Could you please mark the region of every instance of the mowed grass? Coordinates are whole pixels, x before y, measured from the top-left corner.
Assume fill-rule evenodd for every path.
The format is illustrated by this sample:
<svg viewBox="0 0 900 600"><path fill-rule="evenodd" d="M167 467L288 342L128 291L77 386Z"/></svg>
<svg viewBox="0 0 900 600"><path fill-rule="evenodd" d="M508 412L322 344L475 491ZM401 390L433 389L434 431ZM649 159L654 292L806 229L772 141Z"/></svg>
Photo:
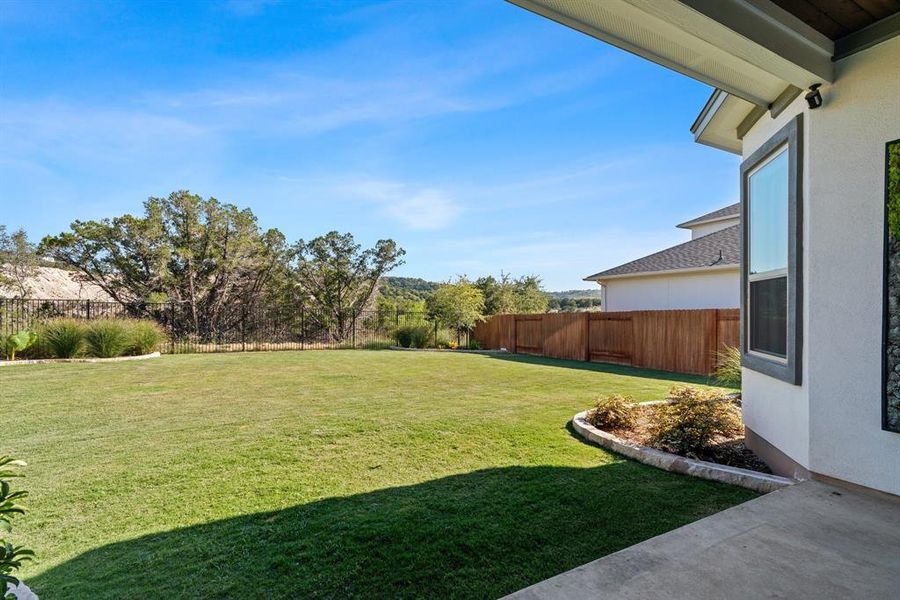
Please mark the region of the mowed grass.
<svg viewBox="0 0 900 600"><path fill-rule="evenodd" d="M29 515L17 521L16 540L32 547L39 557L22 575L42 598L346 598L494 598L751 498L751 492L656 470L580 442L566 427L571 417L604 393L628 393L642 400L659 399L674 382L703 380L623 368L517 357L362 351L317 351L272 353L168 356L144 362L6 367L0 371L5 404L0 451L28 460Z"/></svg>

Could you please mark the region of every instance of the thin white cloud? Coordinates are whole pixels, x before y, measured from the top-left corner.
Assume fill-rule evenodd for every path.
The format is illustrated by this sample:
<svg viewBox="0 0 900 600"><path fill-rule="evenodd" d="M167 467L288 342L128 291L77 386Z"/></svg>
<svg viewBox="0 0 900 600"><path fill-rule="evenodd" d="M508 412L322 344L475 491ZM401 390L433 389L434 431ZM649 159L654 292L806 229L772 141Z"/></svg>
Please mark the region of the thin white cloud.
<svg viewBox="0 0 900 600"><path fill-rule="evenodd" d="M457 220L462 211L460 207L444 195L440 191L425 189L391 203L385 207L385 212L411 229L419 229L432 230L446 228Z"/></svg>
<svg viewBox="0 0 900 600"><path fill-rule="evenodd" d="M146 107L188 118L219 130L248 131L278 135L311 135L359 125L405 125L423 119L463 113L494 111L585 86L611 74L621 60L614 55L604 55L589 61L582 60L548 74L537 66L552 58L552 48L546 53L535 53L518 31L500 32L465 45L446 46L418 35L411 40L409 30L395 30L388 26L371 33L359 35L325 51L297 55L274 62L239 63L207 76L192 89L147 90L142 98Z"/></svg>
<svg viewBox="0 0 900 600"><path fill-rule="evenodd" d="M169 152L177 153L179 144L207 139L210 132L198 124L174 116L157 114L142 110L79 107L64 103L47 101L24 103L0 102L0 159L12 157L19 158L42 157L63 158L93 161L131 161L147 151L158 152L164 148Z"/></svg>
<svg viewBox="0 0 900 600"><path fill-rule="evenodd" d="M392 181L376 180L358 180L339 184L334 191L352 198L359 198L377 203L382 213L409 229L416 230L433 230L444 229L455 223L464 210L442 190L425 187L418 187Z"/></svg>

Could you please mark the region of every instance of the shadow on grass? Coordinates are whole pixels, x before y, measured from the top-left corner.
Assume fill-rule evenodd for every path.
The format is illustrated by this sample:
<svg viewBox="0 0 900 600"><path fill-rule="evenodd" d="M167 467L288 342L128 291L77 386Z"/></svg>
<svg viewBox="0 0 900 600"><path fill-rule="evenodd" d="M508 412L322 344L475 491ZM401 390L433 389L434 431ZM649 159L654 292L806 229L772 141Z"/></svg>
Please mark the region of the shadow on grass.
<svg viewBox="0 0 900 600"><path fill-rule="evenodd" d="M308 503L277 511L245 515L97 547L27 581L44 598L249 598L372 597L495 598L753 497L748 491L661 472L625 460L590 468L550 467L515 467L488 469L407 486ZM172 498L172 511L178 511L178 498Z"/></svg>
<svg viewBox="0 0 900 600"><path fill-rule="evenodd" d="M551 358L521 354L498 354L483 355L484 356L500 360L521 363L574 369L632 377L646 378L690 384L711 385L717 385L711 377L706 376L685 374L604 363Z"/></svg>

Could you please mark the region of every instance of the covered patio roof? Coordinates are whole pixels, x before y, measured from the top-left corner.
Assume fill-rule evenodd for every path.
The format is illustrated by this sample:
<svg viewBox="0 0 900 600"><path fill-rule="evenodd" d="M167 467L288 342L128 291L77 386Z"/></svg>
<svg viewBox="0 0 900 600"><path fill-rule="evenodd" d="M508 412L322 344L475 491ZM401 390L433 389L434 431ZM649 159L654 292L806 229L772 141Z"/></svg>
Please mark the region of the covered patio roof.
<svg viewBox="0 0 900 600"><path fill-rule="evenodd" d="M526 9L717 88L692 128L696 141L739 154L743 135L767 109L776 114L802 91L814 84L829 84L834 80L834 61L896 35L900 29L900 0L507 0Z"/></svg>

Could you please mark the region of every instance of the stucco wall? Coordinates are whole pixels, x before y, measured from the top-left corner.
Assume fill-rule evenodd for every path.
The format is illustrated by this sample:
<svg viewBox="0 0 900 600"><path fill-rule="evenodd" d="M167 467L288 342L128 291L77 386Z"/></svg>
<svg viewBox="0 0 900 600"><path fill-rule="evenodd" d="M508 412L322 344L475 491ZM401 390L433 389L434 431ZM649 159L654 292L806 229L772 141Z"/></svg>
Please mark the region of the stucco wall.
<svg viewBox="0 0 900 600"><path fill-rule="evenodd" d="M765 117L744 138L744 153L746 157L798 112L804 112L804 253L804 320L803 385L794 386L745 370L744 397L745 421L753 430L811 471L900 495L900 435L881 430L881 356L884 176L885 143L900 136L900 38L895 38L836 63L836 83L822 88L825 105L811 112L800 97L776 119Z"/></svg>
<svg viewBox="0 0 900 600"><path fill-rule="evenodd" d="M605 286L605 299L604 310L609 311L683 309L718 308L737 308L739 304L739 272L737 268L707 273L691 273L642 277L633 277L608 281Z"/></svg>

